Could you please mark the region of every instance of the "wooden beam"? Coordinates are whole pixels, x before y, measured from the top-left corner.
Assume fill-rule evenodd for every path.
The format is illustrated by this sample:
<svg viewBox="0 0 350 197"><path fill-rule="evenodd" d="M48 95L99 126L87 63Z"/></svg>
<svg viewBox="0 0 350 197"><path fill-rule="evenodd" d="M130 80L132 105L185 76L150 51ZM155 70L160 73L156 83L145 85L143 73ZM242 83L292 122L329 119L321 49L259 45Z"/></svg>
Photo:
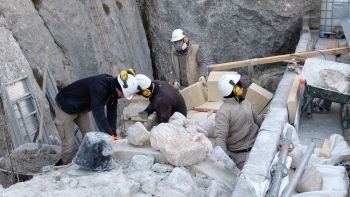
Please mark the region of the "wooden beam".
<svg viewBox="0 0 350 197"><path fill-rule="evenodd" d="M251 65L257 65L273 63L280 62L288 60L292 60L294 58L307 58L326 55L335 55L350 52L350 50L347 46L342 48L337 48L321 50L307 52L282 55L259 58L252 59L226 63L218 64L212 66L208 69L213 71L218 70L226 70L236 68L245 67Z"/></svg>

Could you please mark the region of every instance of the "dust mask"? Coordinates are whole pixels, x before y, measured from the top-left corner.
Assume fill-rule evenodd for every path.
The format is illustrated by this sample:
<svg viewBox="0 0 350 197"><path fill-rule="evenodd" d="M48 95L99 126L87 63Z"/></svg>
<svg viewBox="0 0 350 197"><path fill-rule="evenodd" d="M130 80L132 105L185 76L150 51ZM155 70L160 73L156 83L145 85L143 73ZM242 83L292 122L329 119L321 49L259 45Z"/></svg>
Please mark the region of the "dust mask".
<svg viewBox="0 0 350 197"><path fill-rule="evenodd" d="M174 42L174 44L175 50L179 52L183 50L182 47L183 49L183 44L184 44L182 40L180 41L178 41Z"/></svg>

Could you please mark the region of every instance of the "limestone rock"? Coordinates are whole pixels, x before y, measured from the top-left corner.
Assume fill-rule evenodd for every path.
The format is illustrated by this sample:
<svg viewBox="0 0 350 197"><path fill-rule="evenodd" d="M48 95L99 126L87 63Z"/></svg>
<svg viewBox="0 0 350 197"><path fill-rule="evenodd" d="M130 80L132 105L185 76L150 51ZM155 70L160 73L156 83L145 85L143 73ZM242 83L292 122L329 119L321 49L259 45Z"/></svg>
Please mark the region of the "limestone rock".
<svg viewBox="0 0 350 197"><path fill-rule="evenodd" d="M202 133L206 136L210 138L214 138L215 136L215 120L211 119L207 119L209 120L202 121L198 123L197 124L197 128L198 132Z"/></svg>
<svg viewBox="0 0 350 197"><path fill-rule="evenodd" d="M133 197L152 197L152 194L142 193L144 192L139 192L135 194L134 193Z"/></svg>
<svg viewBox="0 0 350 197"><path fill-rule="evenodd" d="M186 121L186 117L182 114L178 112L176 112L170 117L169 122L171 124L179 127L183 127L184 126Z"/></svg>
<svg viewBox="0 0 350 197"><path fill-rule="evenodd" d="M342 73L341 72L329 69L323 69L319 71L320 76L324 81L327 87L328 88L335 91L342 93L348 93L350 84L349 81L348 77L347 77Z"/></svg>
<svg viewBox="0 0 350 197"><path fill-rule="evenodd" d="M133 157L131 161L131 167L137 170L144 170L151 169L152 166L154 162L154 158L152 157L147 156L143 155L137 155Z"/></svg>
<svg viewBox="0 0 350 197"><path fill-rule="evenodd" d="M231 192L231 190L224 185L214 180L211 183L210 187L208 189L208 196L211 197L229 197Z"/></svg>
<svg viewBox="0 0 350 197"><path fill-rule="evenodd" d="M121 197L128 197L132 196L132 195L137 193L140 189L140 184L130 180L124 182L118 183L115 186L117 193L118 191L117 195Z"/></svg>
<svg viewBox="0 0 350 197"><path fill-rule="evenodd" d="M151 194L156 195L157 193L157 187L160 180L156 177L152 176L148 177L147 177L142 181L142 185L141 190L144 192L148 194Z"/></svg>
<svg viewBox="0 0 350 197"><path fill-rule="evenodd" d="M210 141L201 133L193 133L189 132L183 127L180 128L168 123L163 123L151 129L151 146L156 149L159 149L164 156L170 164L177 166L186 166L195 164L206 159L208 155L212 149L212 145Z"/></svg>
<svg viewBox="0 0 350 197"><path fill-rule="evenodd" d="M186 169L176 167L178 168L174 168L174 169L165 182L166 186L162 189L170 191L174 194L178 193L178 195L183 196L199 196L199 193L195 193L198 191L196 184L191 175Z"/></svg>
<svg viewBox="0 0 350 197"><path fill-rule="evenodd" d="M128 134L127 138L129 142L130 143L134 145L140 146L144 145L148 145L150 143L149 138L150 140L150 134L145 127L141 122L136 122L136 123L128 128L127 133Z"/></svg>
<svg viewBox="0 0 350 197"><path fill-rule="evenodd" d="M318 191L322 190L323 180L323 179L319 171L316 167L312 166L310 167L305 169L304 173L298 183L296 187L296 191L301 193L304 192Z"/></svg>
<svg viewBox="0 0 350 197"><path fill-rule="evenodd" d="M299 161L302 157L303 155L303 151L306 149L301 145L295 145L294 149L289 154L289 155L292 159L291 168L292 168L296 169Z"/></svg>
<svg viewBox="0 0 350 197"><path fill-rule="evenodd" d="M152 170L155 172L162 173L170 172L172 171L174 167L170 165L164 164L156 163L152 166Z"/></svg>

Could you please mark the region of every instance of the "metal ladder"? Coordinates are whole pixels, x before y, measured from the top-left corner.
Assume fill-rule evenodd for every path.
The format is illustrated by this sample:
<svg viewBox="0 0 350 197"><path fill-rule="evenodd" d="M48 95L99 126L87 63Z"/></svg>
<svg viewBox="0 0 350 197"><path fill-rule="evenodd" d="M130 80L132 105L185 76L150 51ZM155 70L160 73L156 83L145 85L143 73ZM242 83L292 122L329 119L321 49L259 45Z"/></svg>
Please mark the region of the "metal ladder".
<svg viewBox="0 0 350 197"><path fill-rule="evenodd" d="M25 143L35 142L38 134L39 127L39 123L40 115L38 109L38 105L33 93L32 87L31 87L27 76L5 83L1 85L1 92L4 104L5 113L7 117L10 130L10 133L14 148L16 148L21 145ZM48 143L49 139L47 135L47 129L44 124L44 142Z"/></svg>

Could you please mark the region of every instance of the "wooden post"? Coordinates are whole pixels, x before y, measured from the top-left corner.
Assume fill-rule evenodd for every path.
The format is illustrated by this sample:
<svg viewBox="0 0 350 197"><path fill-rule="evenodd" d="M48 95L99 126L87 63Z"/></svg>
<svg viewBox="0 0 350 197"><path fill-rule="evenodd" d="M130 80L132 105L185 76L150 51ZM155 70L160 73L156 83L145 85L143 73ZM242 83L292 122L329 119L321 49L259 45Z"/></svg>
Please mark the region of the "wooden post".
<svg viewBox="0 0 350 197"><path fill-rule="evenodd" d="M42 96L40 106L40 120L39 131L39 135L38 139L39 149L41 149L42 145L42 135L43 131L44 117L45 98L46 92L46 83L47 79L48 61L48 53L49 49L50 48L46 47L45 52L45 60L43 74L42 94Z"/></svg>

